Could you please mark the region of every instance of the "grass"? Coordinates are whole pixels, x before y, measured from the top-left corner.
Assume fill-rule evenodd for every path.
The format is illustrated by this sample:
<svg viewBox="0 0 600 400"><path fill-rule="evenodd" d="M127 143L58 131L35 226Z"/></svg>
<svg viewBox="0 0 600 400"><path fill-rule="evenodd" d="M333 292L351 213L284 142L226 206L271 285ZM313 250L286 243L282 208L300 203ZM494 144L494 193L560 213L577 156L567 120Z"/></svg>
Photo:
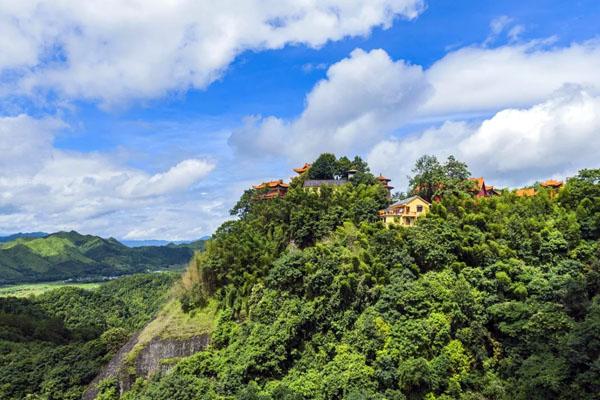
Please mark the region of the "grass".
<svg viewBox="0 0 600 400"><path fill-rule="evenodd" d="M57 282L44 282L46 283L20 284L4 286L0 286L0 298L7 297L27 297L39 295L45 292L63 287L76 287L90 290L98 288L103 283L101 282L73 283Z"/></svg>
<svg viewBox="0 0 600 400"><path fill-rule="evenodd" d="M192 337L211 333L214 328L214 323L218 302L212 299L207 306L202 309L193 311L189 313L183 313L179 300L171 300L164 306L155 319L146 326L139 335L137 343L127 357L127 362L132 364L141 350L154 338L167 339L188 339Z"/></svg>
<svg viewBox="0 0 600 400"><path fill-rule="evenodd" d="M31 249L35 253L44 257L56 256L61 254L66 251L67 248L76 248L72 243L65 239L56 237L48 237L37 239L21 238L4 244L2 247L6 249L19 245L23 245Z"/></svg>

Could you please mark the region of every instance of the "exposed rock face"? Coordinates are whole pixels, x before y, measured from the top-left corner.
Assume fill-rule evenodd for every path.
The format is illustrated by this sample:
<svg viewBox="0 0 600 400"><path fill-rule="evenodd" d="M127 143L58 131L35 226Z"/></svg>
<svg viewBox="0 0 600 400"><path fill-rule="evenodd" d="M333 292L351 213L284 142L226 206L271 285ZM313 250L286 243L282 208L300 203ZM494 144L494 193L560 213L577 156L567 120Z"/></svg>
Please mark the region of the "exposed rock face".
<svg viewBox="0 0 600 400"><path fill-rule="evenodd" d="M154 338L138 353L132 365L127 364L127 356L134 348L138 340L137 333L123 346L92 382L88 387L83 396L83 400L93 400L97 395L97 384L101 381L108 378L117 378L121 394L129 389L137 377L147 378L157 373L166 373L174 364L161 362L166 359L173 359L190 356L207 348L210 343L210 336L206 334L185 339L166 339ZM132 374L133 368L136 374Z"/></svg>
<svg viewBox="0 0 600 400"><path fill-rule="evenodd" d="M203 335L190 338L185 340L165 339L154 338L137 356L135 363L136 376L148 377L158 372L166 372L169 368L169 364L162 364L161 360L173 358L179 358L189 356L205 349L209 345L209 335Z"/></svg>

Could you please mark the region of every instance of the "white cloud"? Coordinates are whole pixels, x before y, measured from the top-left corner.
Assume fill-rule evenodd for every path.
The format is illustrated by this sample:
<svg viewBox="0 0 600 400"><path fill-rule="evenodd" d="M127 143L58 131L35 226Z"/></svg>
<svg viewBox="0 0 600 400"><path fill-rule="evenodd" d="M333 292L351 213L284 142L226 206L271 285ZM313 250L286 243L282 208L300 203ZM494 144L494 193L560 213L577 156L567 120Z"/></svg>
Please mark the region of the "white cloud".
<svg viewBox="0 0 600 400"><path fill-rule="evenodd" d="M107 105L138 98L152 98L164 95L168 91L205 87L219 77L236 56L246 50L277 49L289 44L304 44L317 48L330 40L338 40L347 36L366 35L376 26L388 28L396 17L415 18L424 8L423 0L329 0L319 1L269 0L219 1L178 0L166 2L161 0L97 0L89 1L67 0L22 0L0 3L0 74L9 72L14 86L5 86L3 90L18 90L29 93L42 89L56 90L61 96L98 100Z"/></svg>
<svg viewBox="0 0 600 400"><path fill-rule="evenodd" d="M417 157L424 154L434 154L443 158L451 154L468 163L472 172L478 176L483 175L493 184L517 186L548 177L563 177L575 174L578 169L600 167L600 96L595 96L578 87L566 87L548 100L528 108L520 109L505 109L479 124L470 124L466 122L446 122L438 128L433 128L408 138L382 141L369 152L368 160L372 168L392 176L400 190L404 190L407 184L406 178Z"/></svg>
<svg viewBox="0 0 600 400"><path fill-rule="evenodd" d="M409 65L402 61L393 61L384 50L379 49L368 52L358 49L352 52L350 56L329 67L326 78L318 83L307 96L305 109L299 117L291 122L274 117L254 117L247 120L243 128L235 132L230 139L230 143L241 153L258 155L266 153L286 155L298 161L316 155L324 149L339 152L352 152L374 143L382 138L386 133L402 124L426 98L429 92L421 67Z"/></svg>
<svg viewBox="0 0 600 400"><path fill-rule="evenodd" d="M544 102L565 85L583 86L592 95L600 94L600 41L593 41L562 47L547 48L540 41L494 48L470 47L451 52L424 71L419 66L409 65L401 60L395 61L382 49L367 52L358 49L328 69L327 78L319 82L307 96L304 111L297 118L288 120L270 116L266 117L254 116L247 119L244 126L231 135L230 143L239 153L264 156L264 154L288 156L295 161L307 160L324 151L343 153L362 153L367 151L377 142L397 131L408 123L459 120L476 115L485 115L512 107L527 107ZM499 23L497 29L504 29L509 20Z"/></svg>
<svg viewBox="0 0 600 400"><path fill-rule="evenodd" d="M495 48L467 47L450 53L432 65L426 72L427 79L434 88L434 94L419 112L421 118L446 117L459 113L470 113L494 111L508 107L533 105L546 99L554 92L567 83L589 86L597 91L600 87L600 41L591 41L583 43L575 43L567 47L554 47L548 48L538 42L510 45Z"/></svg>
<svg viewBox="0 0 600 400"><path fill-rule="evenodd" d="M214 168L213 162L203 159L186 159L164 172L152 175L140 170L126 166L107 154L65 151L53 147L53 141L58 129L65 125L57 120L37 120L25 115L0 118L0 233L27 228L35 230L76 229L101 229L123 237L131 230L150 226L173 235L180 235L188 230L215 228L213 223L210 227L195 221L199 225L193 228L189 225L194 219L190 210L196 210L206 217L208 212L202 213L202 207L207 204L220 203L217 199L195 199L186 197L186 191L209 174Z"/></svg>
<svg viewBox="0 0 600 400"><path fill-rule="evenodd" d="M163 173L159 173L149 177L139 175L129 179L125 184L121 186L120 191L128 196L137 197L155 196L180 190L188 187L214 169L214 164L205 160L189 159L181 162Z"/></svg>

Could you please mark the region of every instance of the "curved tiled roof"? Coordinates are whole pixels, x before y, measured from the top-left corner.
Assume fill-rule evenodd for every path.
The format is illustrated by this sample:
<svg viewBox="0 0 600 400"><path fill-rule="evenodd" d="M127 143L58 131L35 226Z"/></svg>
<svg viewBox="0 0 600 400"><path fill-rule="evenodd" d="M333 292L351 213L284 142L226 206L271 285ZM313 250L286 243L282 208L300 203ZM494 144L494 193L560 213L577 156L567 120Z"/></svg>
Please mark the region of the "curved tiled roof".
<svg viewBox="0 0 600 400"><path fill-rule="evenodd" d="M277 187L288 188L290 184L285 184L282 179L278 179L280 180L266 182L259 184L261 185L253 186L254 189L275 188Z"/></svg>
<svg viewBox="0 0 600 400"><path fill-rule="evenodd" d="M305 163L302 167L296 168L293 169L293 171L299 174L301 174L307 171L311 166L311 164L307 163Z"/></svg>
<svg viewBox="0 0 600 400"><path fill-rule="evenodd" d="M535 195L536 193L535 189L533 188L522 188L524 189L519 189L515 191L515 194L520 197L530 197Z"/></svg>
<svg viewBox="0 0 600 400"><path fill-rule="evenodd" d="M378 180L388 182L392 180L386 177L381 174L377 177Z"/></svg>
<svg viewBox="0 0 600 400"><path fill-rule="evenodd" d="M563 185L563 182L561 181L556 180L552 179L549 179L542 183L541 184L542 187L551 187L555 188L559 187Z"/></svg>
<svg viewBox="0 0 600 400"><path fill-rule="evenodd" d="M471 178L467 178L471 181L477 184L477 188L480 189L484 186L484 178L482 177L476 177L478 178L473 177Z"/></svg>

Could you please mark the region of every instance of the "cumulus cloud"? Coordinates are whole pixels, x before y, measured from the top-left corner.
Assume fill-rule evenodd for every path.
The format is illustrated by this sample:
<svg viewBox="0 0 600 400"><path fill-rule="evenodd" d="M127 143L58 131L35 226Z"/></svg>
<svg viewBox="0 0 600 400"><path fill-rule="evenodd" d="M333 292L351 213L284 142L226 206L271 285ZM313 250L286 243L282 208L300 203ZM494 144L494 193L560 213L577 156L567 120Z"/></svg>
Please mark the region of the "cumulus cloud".
<svg viewBox="0 0 600 400"><path fill-rule="evenodd" d="M243 126L232 134L229 142L238 152L248 155L285 155L296 161L306 160L324 151L343 153L359 153L368 151L374 143L392 134L409 123L448 121L493 113L506 108L527 107L544 102L565 85L584 86L591 96L600 93L600 42L592 41L563 47L549 48L539 42L509 45L494 48L468 47L449 53L426 70L399 60L395 61L382 49L366 52L359 49L353 51L350 56L329 67L326 78L318 83L307 96L304 111L295 119L283 119L272 116L254 116L247 118ZM498 21L495 30L502 31L511 20L505 18Z"/></svg>
<svg viewBox="0 0 600 400"><path fill-rule="evenodd" d="M331 66L327 72L327 77L319 82L307 96L305 109L299 117L291 122L274 117L252 117L247 120L244 127L233 133L229 143L244 154L284 154L296 160L316 155L324 149L340 152L352 152L376 142L392 129L407 121L417 107L423 103L429 94L429 86L426 82L421 68L401 61L393 61L384 50L378 49L367 52L357 49L348 57Z"/></svg>
<svg viewBox="0 0 600 400"><path fill-rule="evenodd" d="M180 0L168 2L157 0L98 0L88 1L66 0L24 0L0 3L0 76L8 74L15 85L3 89L28 93L41 89L49 89L69 98L85 98L112 104L138 98L151 98L164 95L167 91L203 88L219 77L236 56L246 50L277 49L289 44L304 44L315 47L347 36L366 35L375 27L390 27L395 17L414 18L424 9L423 0L333 0L300 2L293 0L248 0L240 1Z"/></svg>
<svg viewBox="0 0 600 400"><path fill-rule="evenodd" d="M471 113L495 111L506 107L527 106L545 100L554 92L569 83L588 86L597 90L600 86L600 76L597 72L600 68L600 41L591 41L583 43L575 43L566 47L550 47L539 42L531 42L515 45L508 45L494 48L476 47L466 47L450 53L433 64L426 72L427 79L434 88L434 94L420 110L419 115L423 118L446 117L459 113Z"/></svg>
<svg viewBox="0 0 600 400"><path fill-rule="evenodd" d="M204 159L188 159L180 162L168 170L154 175L122 164L109 155L97 153L84 153L61 150L54 147L53 142L58 130L65 126L62 122L50 119L40 120L24 115L0 118L0 231L6 232L24 227L43 230L49 227L79 228L89 226L90 228L118 222L123 218L128 221L119 227L113 226L112 232L119 229L123 237L133 226L152 221L155 228L157 217L177 208L178 203L185 200L193 208L201 207L180 194L205 177L214 169L214 163ZM131 215L144 213L147 218L140 218L137 222L130 220ZM171 227L174 231L183 232L183 226L174 227L172 222L163 228ZM111 214L114 218L100 218Z"/></svg>
<svg viewBox="0 0 600 400"><path fill-rule="evenodd" d="M564 87L548 100L528 108L502 110L483 122L476 124L463 121L449 122L404 139L386 140L379 143L369 153L368 160L372 167L394 177L402 189L406 187L406 178L417 157L423 154L434 154L442 158L452 154L468 163L473 173L491 178L495 184L517 186L548 177L563 177L575 174L579 168L600 167L598 152L600 148L600 98L579 87Z"/></svg>

